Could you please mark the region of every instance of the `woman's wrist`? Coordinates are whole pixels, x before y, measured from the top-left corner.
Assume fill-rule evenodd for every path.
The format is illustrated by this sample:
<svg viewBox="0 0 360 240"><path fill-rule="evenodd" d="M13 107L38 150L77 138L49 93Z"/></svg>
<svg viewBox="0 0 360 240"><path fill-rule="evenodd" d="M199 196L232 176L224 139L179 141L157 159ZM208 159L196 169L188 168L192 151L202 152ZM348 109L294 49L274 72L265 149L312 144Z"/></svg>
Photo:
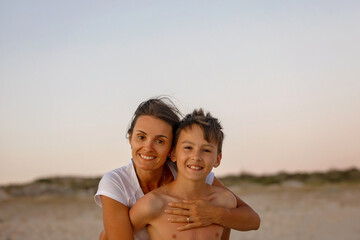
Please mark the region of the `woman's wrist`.
<svg viewBox="0 0 360 240"><path fill-rule="evenodd" d="M216 207L215 212L214 210L215 215L214 213L213 223L216 224L220 225L225 227L227 226L224 226L224 219L227 219L227 215L228 217L229 215L230 210L226 208L222 207Z"/></svg>

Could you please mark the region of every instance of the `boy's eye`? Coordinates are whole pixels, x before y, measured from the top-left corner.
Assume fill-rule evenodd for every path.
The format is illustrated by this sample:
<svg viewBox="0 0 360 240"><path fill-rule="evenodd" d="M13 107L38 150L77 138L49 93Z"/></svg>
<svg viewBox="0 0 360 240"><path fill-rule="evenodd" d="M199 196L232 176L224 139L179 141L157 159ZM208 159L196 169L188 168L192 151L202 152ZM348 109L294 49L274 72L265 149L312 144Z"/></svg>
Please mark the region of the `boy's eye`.
<svg viewBox="0 0 360 240"><path fill-rule="evenodd" d="M193 148L190 146L185 146L184 149L191 150Z"/></svg>
<svg viewBox="0 0 360 240"><path fill-rule="evenodd" d="M202 151L209 153L211 153L211 150L209 149L205 149Z"/></svg>

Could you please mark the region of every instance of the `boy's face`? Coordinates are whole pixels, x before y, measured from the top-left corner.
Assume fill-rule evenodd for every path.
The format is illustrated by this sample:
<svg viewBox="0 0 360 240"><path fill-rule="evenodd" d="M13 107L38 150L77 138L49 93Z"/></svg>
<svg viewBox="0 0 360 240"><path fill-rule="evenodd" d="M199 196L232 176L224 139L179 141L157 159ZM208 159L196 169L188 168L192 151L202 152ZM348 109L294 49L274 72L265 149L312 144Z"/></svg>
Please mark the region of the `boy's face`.
<svg viewBox="0 0 360 240"><path fill-rule="evenodd" d="M187 128L181 131L174 151L172 154L172 161L177 161L178 170L179 174L182 174L194 180L198 180L201 179L205 180L207 175L211 172L212 168L219 166L221 158L221 154L218 154L217 149L217 144L213 142L207 142L204 138L203 131L200 126L194 124L191 129Z"/></svg>

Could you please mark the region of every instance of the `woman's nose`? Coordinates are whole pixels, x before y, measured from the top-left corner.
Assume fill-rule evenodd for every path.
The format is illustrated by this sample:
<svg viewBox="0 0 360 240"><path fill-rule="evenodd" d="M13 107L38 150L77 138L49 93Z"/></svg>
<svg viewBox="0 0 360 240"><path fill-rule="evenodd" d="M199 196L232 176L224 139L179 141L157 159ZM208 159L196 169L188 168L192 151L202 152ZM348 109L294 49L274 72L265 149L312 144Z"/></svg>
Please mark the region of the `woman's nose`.
<svg viewBox="0 0 360 240"><path fill-rule="evenodd" d="M149 150L152 150L153 148L152 141L148 140L146 142L145 140L144 147L145 148Z"/></svg>

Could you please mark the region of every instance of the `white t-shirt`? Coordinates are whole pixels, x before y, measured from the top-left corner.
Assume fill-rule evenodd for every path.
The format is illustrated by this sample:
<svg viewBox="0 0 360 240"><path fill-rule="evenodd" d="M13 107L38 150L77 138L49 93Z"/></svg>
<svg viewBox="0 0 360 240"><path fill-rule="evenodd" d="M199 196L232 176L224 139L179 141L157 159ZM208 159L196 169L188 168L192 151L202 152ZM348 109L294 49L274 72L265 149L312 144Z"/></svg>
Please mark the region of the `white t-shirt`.
<svg viewBox="0 0 360 240"><path fill-rule="evenodd" d="M102 207L101 198L100 196L103 195L113 199L131 208L140 197L145 196L140 186L135 170L132 159L129 164L125 166L115 169L106 173L102 178L99 183L98 190L94 197L96 204ZM150 238L145 227L134 235L135 240L146 240ZM171 171L175 180L177 176L177 170L176 163L168 160L166 163ZM212 172L208 174L206 179L206 183L212 185L214 178L214 173Z"/></svg>

